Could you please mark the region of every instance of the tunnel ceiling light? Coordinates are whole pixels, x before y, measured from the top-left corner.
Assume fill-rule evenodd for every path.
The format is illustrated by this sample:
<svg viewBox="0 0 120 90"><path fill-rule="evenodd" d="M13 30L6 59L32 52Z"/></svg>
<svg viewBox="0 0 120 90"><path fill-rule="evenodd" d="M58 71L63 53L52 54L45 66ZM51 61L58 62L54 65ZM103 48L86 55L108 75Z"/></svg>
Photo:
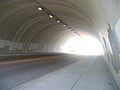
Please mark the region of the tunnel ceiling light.
<svg viewBox="0 0 120 90"><path fill-rule="evenodd" d="M51 18L53 18L53 16L51 15L48 16Z"/></svg>
<svg viewBox="0 0 120 90"><path fill-rule="evenodd" d="M59 23L61 21L58 20L57 22Z"/></svg>
<svg viewBox="0 0 120 90"><path fill-rule="evenodd" d="M40 11L44 10L49 16L50 18L54 18L56 22L63 24L61 25L63 26L67 28L68 28L69 31L74 32L75 32L72 28L70 28L72 27L67 24L62 20L55 14L48 9L37 0L33 0L38 4L39 4L38 9ZM79 36L79 35L80 34L76 33L75 34ZM67 25L67 26L66 27L66 25Z"/></svg>
<svg viewBox="0 0 120 90"><path fill-rule="evenodd" d="M38 10L40 11L44 10L40 7L38 7Z"/></svg>
<svg viewBox="0 0 120 90"><path fill-rule="evenodd" d="M66 25L63 24L64 28Z"/></svg>

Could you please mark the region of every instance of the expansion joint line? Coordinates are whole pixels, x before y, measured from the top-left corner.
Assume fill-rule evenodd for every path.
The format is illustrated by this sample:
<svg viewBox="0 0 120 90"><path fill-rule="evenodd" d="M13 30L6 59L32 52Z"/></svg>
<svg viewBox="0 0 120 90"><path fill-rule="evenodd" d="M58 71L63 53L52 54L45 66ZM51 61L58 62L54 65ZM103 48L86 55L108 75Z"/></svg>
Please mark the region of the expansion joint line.
<svg viewBox="0 0 120 90"><path fill-rule="evenodd" d="M91 58L93 59L90 64L89 64L85 70L82 74L81 76L80 74L80 76L71 89L72 90L73 90L75 86L76 86L79 81L84 75L94 62L96 59L96 57L93 57L95 58Z"/></svg>

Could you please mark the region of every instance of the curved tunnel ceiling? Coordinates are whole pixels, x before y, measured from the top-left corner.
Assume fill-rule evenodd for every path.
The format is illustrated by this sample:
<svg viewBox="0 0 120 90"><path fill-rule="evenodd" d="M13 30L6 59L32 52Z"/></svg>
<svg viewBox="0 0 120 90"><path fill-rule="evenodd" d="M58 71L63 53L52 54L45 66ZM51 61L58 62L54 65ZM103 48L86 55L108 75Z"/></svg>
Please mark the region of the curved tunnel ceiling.
<svg viewBox="0 0 120 90"><path fill-rule="evenodd" d="M4 53L6 52L13 53L18 53L22 52L27 53L31 52L52 51L59 51L61 46L63 45L65 41L69 39L72 35L76 35L74 33L68 30L68 28L64 27L63 27L61 23L57 23L54 19L50 18L49 16L44 10L40 11L39 12L38 7L41 7L36 1L43 5L45 7L62 20L73 29L78 33L81 35L82 34L88 33L88 34L96 36L98 39L99 35L99 34L103 36L106 35L107 28L108 28L107 24L110 23L111 27L114 29L115 24L117 21L120 15L119 8L120 8L120 4L119 0L69 0L0 0L0 38L1 42L0 49L5 48ZM111 6L112 3L112 8Z"/></svg>

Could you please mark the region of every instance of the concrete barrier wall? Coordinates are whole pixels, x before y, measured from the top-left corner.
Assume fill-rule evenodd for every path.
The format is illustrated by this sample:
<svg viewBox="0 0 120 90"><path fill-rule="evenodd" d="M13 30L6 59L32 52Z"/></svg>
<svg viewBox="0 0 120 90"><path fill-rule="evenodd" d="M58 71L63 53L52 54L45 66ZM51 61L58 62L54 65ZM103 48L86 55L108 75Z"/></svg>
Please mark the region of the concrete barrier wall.
<svg viewBox="0 0 120 90"><path fill-rule="evenodd" d="M107 37L103 39L104 43L104 46L103 44L105 52L103 56L107 64L109 71L110 72L112 77L113 77L113 82L114 80L117 85L118 85L118 86L120 90L120 65L119 61L120 63L119 53L115 51L113 47L112 48L111 43L115 43L113 42L110 43L109 38ZM117 88L116 90L118 90Z"/></svg>

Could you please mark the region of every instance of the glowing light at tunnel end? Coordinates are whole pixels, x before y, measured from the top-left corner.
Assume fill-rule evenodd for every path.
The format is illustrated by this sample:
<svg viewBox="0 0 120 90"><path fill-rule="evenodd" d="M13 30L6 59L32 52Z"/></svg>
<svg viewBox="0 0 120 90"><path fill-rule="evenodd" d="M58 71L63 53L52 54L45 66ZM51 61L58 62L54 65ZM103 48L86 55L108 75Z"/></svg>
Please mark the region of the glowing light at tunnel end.
<svg viewBox="0 0 120 90"><path fill-rule="evenodd" d="M101 43L100 42L100 41L93 37L89 36L81 36L83 37L77 36L75 36L71 38L62 46L61 51L65 53L73 54L86 55L99 55L103 54L103 48Z"/></svg>

